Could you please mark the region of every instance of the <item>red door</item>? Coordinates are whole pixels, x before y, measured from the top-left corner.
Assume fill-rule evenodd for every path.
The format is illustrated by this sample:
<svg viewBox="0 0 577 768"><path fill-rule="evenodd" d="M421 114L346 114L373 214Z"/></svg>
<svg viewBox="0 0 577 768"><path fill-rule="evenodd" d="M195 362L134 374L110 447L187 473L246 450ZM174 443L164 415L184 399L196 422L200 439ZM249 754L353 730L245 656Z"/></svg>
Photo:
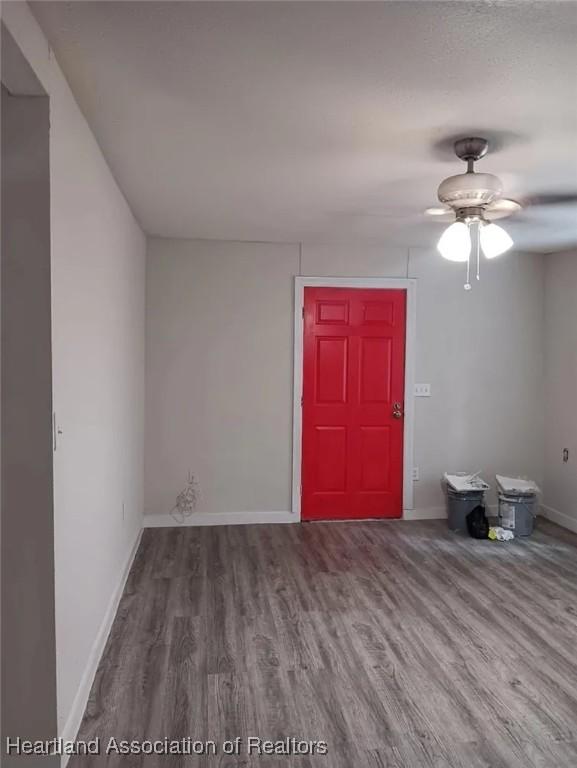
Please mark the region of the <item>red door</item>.
<svg viewBox="0 0 577 768"><path fill-rule="evenodd" d="M404 290L328 288L305 288L304 319L302 495L302 516L303 520L336 519L397 518L402 516L402 484L405 318L406 294Z"/></svg>

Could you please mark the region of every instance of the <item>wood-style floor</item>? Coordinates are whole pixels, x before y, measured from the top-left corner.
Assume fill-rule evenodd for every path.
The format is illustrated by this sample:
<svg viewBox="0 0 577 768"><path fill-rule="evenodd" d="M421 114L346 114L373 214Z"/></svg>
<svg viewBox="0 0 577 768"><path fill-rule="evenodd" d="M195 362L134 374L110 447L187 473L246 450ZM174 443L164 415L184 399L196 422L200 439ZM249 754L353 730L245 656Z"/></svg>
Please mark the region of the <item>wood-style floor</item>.
<svg viewBox="0 0 577 768"><path fill-rule="evenodd" d="M222 740L251 736L274 740L289 737L328 742L328 755L307 757L163 757L121 756L73 757L68 766L218 766L222 768L286 766L338 768L575 768L577 761L577 537L543 521L532 538L508 543L477 541L447 532L445 522L376 522L145 530L93 688L79 735L80 739L175 739Z"/></svg>

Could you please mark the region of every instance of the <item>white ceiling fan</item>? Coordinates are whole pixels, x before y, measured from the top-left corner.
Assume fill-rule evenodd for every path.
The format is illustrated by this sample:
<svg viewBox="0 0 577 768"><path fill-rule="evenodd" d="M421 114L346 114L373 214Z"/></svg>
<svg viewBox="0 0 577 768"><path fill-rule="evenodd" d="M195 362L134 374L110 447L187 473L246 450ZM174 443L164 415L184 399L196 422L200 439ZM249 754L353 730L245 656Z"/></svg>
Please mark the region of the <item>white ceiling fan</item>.
<svg viewBox="0 0 577 768"><path fill-rule="evenodd" d="M442 256L450 261L467 262L466 290L471 290L470 275L471 253L476 260L476 279L480 277L480 252L490 259L502 254L512 246L513 242L506 230L492 222L518 212L522 207L518 202L502 197L502 184L500 179L493 174L479 173L474 170L474 164L488 152L488 140L478 137L458 139L454 144L455 155L467 163L467 172L445 178L438 187L437 196L443 207L426 209L426 215L453 222L442 234L437 247Z"/></svg>
<svg viewBox="0 0 577 768"><path fill-rule="evenodd" d="M488 139L478 137L468 137L456 140L453 144L455 154L467 164L467 172L445 178L438 187L437 196L443 207L428 208L424 213L440 222L452 222L442 234L437 247L442 256L448 260L467 263L467 277L464 289L471 290L470 269L471 255L476 261L476 278L479 279L481 252L490 259L502 254L513 245L513 240L505 230L493 221L517 214L524 209L535 209L553 206L574 206L577 202L577 193L570 191L547 192L526 197L519 201L502 197L503 186L501 180L493 174L479 173L474 170L474 163L486 155L489 145Z"/></svg>

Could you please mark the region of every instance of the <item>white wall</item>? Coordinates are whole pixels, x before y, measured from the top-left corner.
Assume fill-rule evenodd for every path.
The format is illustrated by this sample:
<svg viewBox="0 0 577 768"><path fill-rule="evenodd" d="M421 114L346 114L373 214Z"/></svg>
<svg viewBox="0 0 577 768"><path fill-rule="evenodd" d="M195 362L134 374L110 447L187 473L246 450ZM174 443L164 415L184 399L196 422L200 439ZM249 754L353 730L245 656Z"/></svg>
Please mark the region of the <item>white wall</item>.
<svg viewBox="0 0 577 768"><path fill-rule="evenodd" d="M93 658L96 641L142 523L144 319L145 238L122 196L42 34L25 3L3 3L2 18L50 97L50 180L51 184L53 397L58 426L62 431L54 458L56 632L58 716L59 733L73 738L91 678L84 676Z"/></svg>
<svg viewBox="0 0 577 768"><path fill-rule="evenodd" d="M544 412L546 416L545 441L544 501L549 516L557 522L577 531L577 306L575 298L577 286L577 250L569 252L549 255L545 260L545 388ZM564 447L569 450L569 463L563 463L562 456Z"/></svg>
<svg viewBox="0 0 577 768"><path fill-rule="evenodd" d="M198 477L202 495L199 511L208 512L290 510L292 371L292 278L299 271L299 246L151 239L147 259L147 354L145 514L167 514L190 469ZM431 382L433 397L416 401L415 460L422 478L415 485L415 507L423 512L443 512L440 477L445 470L482 470L489 480L495 472L527 474L541 483L543 459L543 411L537 405L543 397L543 256L514 253L483 265L482 281L469 292L463 291L463 267L443 261L435 251L303 245L300 270L303 275L417 277L417 381Z"/></svg>
<svg viewBox="0 0 577 768"><path fill-rule="evenodd" d="M145 481L145 513L168 513L190 470L199 480L201 496L200 508L205 512L278 511L289 510L292 400L292 278L298 268L298 247L288 245L232 244L206 241L195 243L184 240L150 240L147 267L147 395Z"/></svg>

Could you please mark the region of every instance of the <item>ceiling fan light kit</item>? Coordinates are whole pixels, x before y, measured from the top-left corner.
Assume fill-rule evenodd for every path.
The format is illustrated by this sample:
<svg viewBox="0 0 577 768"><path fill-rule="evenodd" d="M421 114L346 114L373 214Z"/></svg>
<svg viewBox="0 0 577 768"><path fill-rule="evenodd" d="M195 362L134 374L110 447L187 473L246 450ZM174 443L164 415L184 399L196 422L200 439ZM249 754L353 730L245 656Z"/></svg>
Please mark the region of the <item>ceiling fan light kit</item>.
<svg viewBox="0 0 577 768"><path fill-rule="evenodd" d="M469 259L471 248L471 240L469 228L463 221L456 221L445 230L438 242L437 249L444 258L450 261L461 262L465 262Z"/></svg>
<svg viewBox="0 0 577 768"><path fill-rule="evenodd" d="M480 229L480 244L486 258L491 259L500 255L512 247L513 241L507 232L501 227L492 223L485 223Z"/></svg>
<svg viewBox="0 0 577 768"><path fill-rule="evenodd" d="M480 277L480 252L490 259L502 254L513 245L512 239L502 227L490 222L490 219L510 215L521 207L513 201L501 200L502 184L499 178L492 174L475 172L474 163L486 154L488 147L487 139L472 137L456 141L454 146L456 155L468 164L466 173L451 176L440 183L438 190L438 200L446 206L441 212L450 211L454 212L455 220L444 232L438 242L437 249L446 260L467 263L467 278L464 286L467 291L472 287L469 280L471 251L476 257L476 280ZM439 209L429 209L430 215L435 215ZM498 215L490 216L491 205Z"/></svg>

